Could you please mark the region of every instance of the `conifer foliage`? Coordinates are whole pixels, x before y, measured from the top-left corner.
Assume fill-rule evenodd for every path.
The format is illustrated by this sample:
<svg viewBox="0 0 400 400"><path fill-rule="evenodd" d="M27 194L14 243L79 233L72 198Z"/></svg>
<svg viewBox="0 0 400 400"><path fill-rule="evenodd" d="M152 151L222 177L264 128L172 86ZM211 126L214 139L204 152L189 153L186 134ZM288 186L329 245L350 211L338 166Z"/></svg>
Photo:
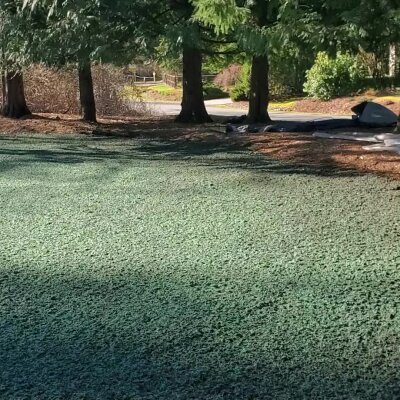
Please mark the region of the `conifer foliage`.
<svg viewBox="0 0 400 400"><path fill-rule="evenodd" d="M204 104L202 74L204 58L217 55L224 57L235 55L243 61L247 59L251 65L248 121L256 123L268 122L269 84L270 61L277 62L271 55L288 46L317 53L323 51L333 54L340 52L374 51L383 53L400 42L400 8L397 0L338 0L334 2L326 0L67 0L0 0L0 65L2 73L3 101L2 114L11 117L20 117L29 113L24 94L23 73L24 67L33 63L41 62L54 66L73 64L77 65L82 117L88 121L96 122L96 108L91 70L92 63L101 62L127 65L136 57L154 60L160 52L182 65L183 83L182 109L176 121L203 123L211 121Z"/></svg>

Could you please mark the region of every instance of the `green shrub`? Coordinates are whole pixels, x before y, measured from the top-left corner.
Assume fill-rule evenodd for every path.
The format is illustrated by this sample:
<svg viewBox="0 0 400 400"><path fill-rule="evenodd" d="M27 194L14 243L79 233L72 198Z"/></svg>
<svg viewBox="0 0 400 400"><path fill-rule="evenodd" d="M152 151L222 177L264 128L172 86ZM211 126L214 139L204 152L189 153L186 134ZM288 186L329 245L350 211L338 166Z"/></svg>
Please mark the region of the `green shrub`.
<svg viewBox="0 0 400 400"><path fill-rule="evenodd" d="M230 92L230 96L233 101L244 101L249 99L250 85L251 68L251 64L245 63L242 67L237 80Z"/></svg>
<svg viewBox="0 0 400 400"><path fill-rule="evenodd" d="M366 75L357 57L344 53L338 53L335 59L331 58L324 52L320 52L317 56L316 60L313 66L307 73L307 80L304 86L304 91L311 96L324 100L328 100L336 97L350 95L363 88Z"/></svg>
<svg viewBox="0 0 400 400"><path fill-rule="evenodd" d="M286 49L285 51L275 52L270 54L269 85L269 92L270 98L280 99L301 94L305 78L305 72L310 66L309 57L304 56L299 56L292 48L290 51ZM244 101L249 99L250 87L251 64L248 62L242 66L235 83L230 92L230 96L233 101Z"/></svg>
<svg viewBox="0 0 400 400"><path fill-rule="evenodd" d="M217 85L213 83L205 83L203 87L204 98L207 100L214 99L225 98L229 95L222 88Z"/></svg>
<svg viewBox="0 0 400 400"><path fill-rule="evenodd" d="M303 87L306 77L306 71L312 67L316 53L311 47L304 44L300 46L289 41L285 46L277 45L271 47L269 55L270 68L269 69L269 90L270 98L278 100L289 98L293 96L299 96L303 94Z"/></svg>

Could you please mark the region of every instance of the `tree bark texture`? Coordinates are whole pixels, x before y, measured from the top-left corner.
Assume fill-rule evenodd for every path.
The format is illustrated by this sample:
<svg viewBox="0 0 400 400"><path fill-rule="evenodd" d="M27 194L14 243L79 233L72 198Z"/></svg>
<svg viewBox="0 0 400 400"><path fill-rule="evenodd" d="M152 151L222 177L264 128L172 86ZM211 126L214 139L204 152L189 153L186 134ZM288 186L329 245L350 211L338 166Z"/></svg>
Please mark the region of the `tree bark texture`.
<svg viewBox="0 0 400 400"><path fill-rule="evenodd" d="M94 91L92 74L90 61L87 61L80 64L78 68L79 80L80 101L82 118L85 121L92 122L96 122L96 109Z"/></svg>
<svg viewBox="0 0 400 400"><path fill-rule="evenodd" d="M248 122L253 123L263 123L271 121L267 110L269 102L269 86L268 81L269 65L268 56L253 56L252 65L250 87L250 94L249 105Z"/></svg>
<svg viewBox="0 0 400 400"><path fill-rule="evenodd" d="M200 50L186 47L183 50L183 96L181 104L182 108L180 113L176 119L177 122L190 123L203 123L212 122L212 120L208 114L204 103L204 99L202 77L202 55Z"/></svg>
<svg viewBox="0 0 400 400"><path fill-rule="evenodd" d="M14 118L20 118L27 115L31 114L26 102L24 88L23 76L21 72L11 71L4 74L2 79L3 89L3 98L2 115L7 117Z"/></svg>

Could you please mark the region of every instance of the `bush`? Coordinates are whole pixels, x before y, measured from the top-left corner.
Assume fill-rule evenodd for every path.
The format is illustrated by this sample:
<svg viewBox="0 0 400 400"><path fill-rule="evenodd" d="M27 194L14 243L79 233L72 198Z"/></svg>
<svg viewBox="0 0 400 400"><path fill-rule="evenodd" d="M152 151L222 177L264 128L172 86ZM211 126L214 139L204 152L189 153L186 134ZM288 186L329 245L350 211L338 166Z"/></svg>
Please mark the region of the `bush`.
<svg viewBox="0 0 400 400"><path fill-rule="evenodd" d="M136 104L132 103L132 105L125 101L123 94L124 87L127 85L127 78L123 73L123 69L109 64L99 64L97 65L93 65L92 71L97 113L101 116L126 116L135 115L137 112Z"/></svg>
<svg viewBox="0 0 400 400"><path fill-rule="evenodd" d="M317 56L316 60L313 66L307 73L307 80L304 86L304 91L311 96L324 100L328 100L337 97L349 95L353 94L357 91L363 89L366 74L357 58L349 54L342 53L338 53L335 59L331 59L326 52L320 52Z"/></svg>
<svg viewBox="0 0 400 400"><path fill-rule="evenodd" d="M269 91L271 99L283 99L295 96L301 96L303 93L303 87L306 77L306 71L312 67L316 54L314 50L305 44L300 45L290 42L283 46L272 46L270 50L269 57L270 66L269 71Z"/></svg>
<svg viewBox="0 0 400 400"><path fill-rule="evenodd" d="M35 113L49 113L72 114L79 114L79 93L77 72L74 67L67 67L58 69L46 67L42 64L35 64L27 68L24 72L25 93L28 105L31 111Z"/></svg>
<svg viewBox="0 0 400 400"><path fill-rule="evenodd" d="M269 85L269 94L271 99L278 99L287 98L292 96L301 94L305 78L305 73L310 64L304 55L301 57L292 51L287 50L276 53L270 54ZM250 87L251 64L247 63L242 66L235 84L231 90L230 95L233 101L244 101L249 99Z"/></svg>
<svg viewBox="0 0 400 400"><path fill-rule="evenodd" d="M41 64L36 64L31 66L24 71L25 91L28 104L32 112L41 113L80 114L78 79L78 73L75 66L66 66L62 68L51 68ZM129 82L124 74L122 69L108 64L101 64L99 65L93 65L92 72L93 76L95 96L97 112L99 116L134 116L148 113L148 109L144 103L140 101L126 101L123 96L123 90Z"/></svg>
<svg viewBox="0 0 400 400"><path fill-rule="evenodd" d="M250 86L251 68L251 64L245 63L242 67L237 80L234 86L230 92L230 96L233 101L244 101L249 99Z"/></svg>
<svg viewBox="0 0 400 400"><path fill-rule="evenodd" d="M228 67L222 70L214 79L214 83L219 86L224 88L226 90L235 84L238 79L241 70L241 66L237 64L233 64Z"/></svg>
<svg viewBox="0 0 400 400"><path fill-rule="evenodd" d="M225 98L229 95L220 87L212 83L207 83L203 85L204 98L207 100L214 99Z"/></svg>

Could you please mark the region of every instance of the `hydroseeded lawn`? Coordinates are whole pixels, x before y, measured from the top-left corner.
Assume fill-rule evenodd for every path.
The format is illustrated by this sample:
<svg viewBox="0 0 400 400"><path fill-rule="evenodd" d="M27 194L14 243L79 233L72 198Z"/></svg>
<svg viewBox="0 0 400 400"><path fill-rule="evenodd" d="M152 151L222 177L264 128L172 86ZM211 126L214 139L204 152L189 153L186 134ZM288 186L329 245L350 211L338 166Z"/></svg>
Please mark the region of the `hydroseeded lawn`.
<svg viewBox="0 0 400 400"><path fill-rule="evenodd" d="M392 399L400 397L400 200L395 184L374 176L359 176L349 171L327 171L273 162L248 153L213 145L154 143L128 139L2 136L0 146L0 399L166 399Z"/></svg>

